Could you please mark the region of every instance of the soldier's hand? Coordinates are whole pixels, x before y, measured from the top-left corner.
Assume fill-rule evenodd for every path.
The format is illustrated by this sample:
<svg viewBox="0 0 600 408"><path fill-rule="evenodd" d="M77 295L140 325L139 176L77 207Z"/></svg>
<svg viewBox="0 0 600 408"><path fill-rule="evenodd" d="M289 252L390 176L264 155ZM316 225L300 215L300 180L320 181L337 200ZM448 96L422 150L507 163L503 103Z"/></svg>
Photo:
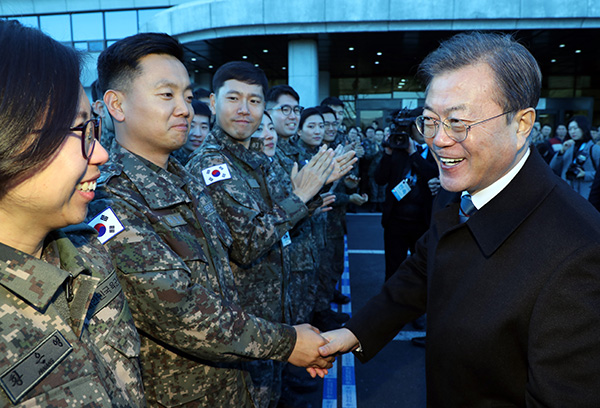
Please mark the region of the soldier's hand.
<svg viewBox="0 0 600 408"><path fill-rule="evenodd" d="M321 199L323 200L323 204L318 208L315 210L315 214L323 213L332 210L331 206L335 200L336 199L335 194L328 192L320 195Z"/></svg>
<svg viewBox="0 0 600 408"><path fill-rule="evenodd" d="M334 169L336 161L334 161L334 151L323 145L319 150L303 168L299 172L295 163L291 175L293 190L296 195L306 203L319 192Z"/></svg>
<svg viewBox="0 0 600 408"><path fill-rule="evenodd" d="M347 188L352 190L358 187L359 182L360 178L352 174L350 174L344 178L344 183Z"/></svg>
<svg viewBox="0 0 600 408"><path fill-rule="evenodd" d="M308 324L303 324L294 326L297 336L296 343L292 352L288 360L291 364L301 367L306 367L308 372L313 376L319 375L322 379L327 373L327 369L332 367L335 357L331 356L324 357L319 353L319 348L328 342L323 337L319 335L319 330Z"/></svg>
<svg viewBox="0 0 600 408"><path fill-rule="evenodd" d="M333 171L325 183L327 184L331 183L339 179L348 173L353 167L353 165L359 160L355 157L355 152L351 150L345 153L339 155L334 159L335 165ZM341 153L344 151L339 148L339 152ZM336 149L337 154L338 149Z"/></svg>

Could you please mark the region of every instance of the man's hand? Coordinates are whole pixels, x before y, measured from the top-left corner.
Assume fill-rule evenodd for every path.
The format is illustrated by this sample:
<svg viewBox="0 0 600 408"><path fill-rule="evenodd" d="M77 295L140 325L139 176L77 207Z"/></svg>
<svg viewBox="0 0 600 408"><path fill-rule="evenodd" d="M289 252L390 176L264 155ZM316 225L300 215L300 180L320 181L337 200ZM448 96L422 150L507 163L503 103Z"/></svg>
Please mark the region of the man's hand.
<svg viewBox="0 0 600 408"><path fill-rule="evenodd" d="M440 180L439 178L433 178L428 181L428 186L430 190L432 195L436 195L441 187Z"/></svg>
<svg viewBox="0 0 600 408"><path fill-rule="evenodd" d="M356 157L361 158L364 156L365 152L364 148L362 145L362 144L354 142L354 150L356 154Z"/></svg>
<svg viewBox="0 0 600 408"><path fill-rule="evenodd" d="M327 212L331 210L332 210L331 204L332 205L334 201L335 203L336 195L332 193L328 192L320 195L321 199L323 200L323 204L318 208L316 209L315 214Z"/></svg>
<svg viewBox="0 0 600 408"><path fill-rule="evenodd" d="M357 188L360 180L360 178L352 174L350 174L344 178L344 183L347 188L352 190L353 189Z"/></svg>
<svg viewBox="0 0 600 408"><path fill-rule="evenodd" d="M361 206L368 201L368 196L364 193L361 195L355 193L350 195L349 200L352 203L356 205Z"/></svg>
<svg viewBox="0 0 600 408"><path fill-rule="evenodd" d="M322 336L330 342L319 348L319 352L323 357L327 357L335 355L339 353L345 353L354 350L359 347L359 342L355 335L351 331L346 328L339 329L323 333Z"/></svg>
<svg viewBox="0 0 600 408"><path fill-rule="evenodd" d="M319 347L326 344L327 340L320 336L318 329L308 324L293 326L296 331L297 337L295 346L288 360L290 363L299 367L306 367L308 372L314 378L317 374L322 378L328 373L327 369L332 367L335 357L322 356L319 351Z"/></svg>
<svg viewBox="0 0 600 408"><path fill-rule="evenodd" d="M353 167L353 165L359 160L355 157L355 152L351 150L343 154L343 150L342 146L338 146L335 152L336 156L334 160L334 167L333 171L330 175L325 184L331 183L339 179L348 173Z"/></svg>
<svg viewBox="0 0 600 408"><path fill-rule="evenodd" d="M314 197L323 186L328 178L334 170L336 160L334 160L334 151L323 145L319 150L303 168L299 172L297 163L295 163L291 173L291 179L293 187L293 192L305 203Z"/></svg>
<svg viewBox="0 0 600 408"><path fill-rule="evenodd" d="M564 142L563 143L560 151L562 155L563 154L571 147L575 144L575 141L572 139L570 139Z"/></svg>

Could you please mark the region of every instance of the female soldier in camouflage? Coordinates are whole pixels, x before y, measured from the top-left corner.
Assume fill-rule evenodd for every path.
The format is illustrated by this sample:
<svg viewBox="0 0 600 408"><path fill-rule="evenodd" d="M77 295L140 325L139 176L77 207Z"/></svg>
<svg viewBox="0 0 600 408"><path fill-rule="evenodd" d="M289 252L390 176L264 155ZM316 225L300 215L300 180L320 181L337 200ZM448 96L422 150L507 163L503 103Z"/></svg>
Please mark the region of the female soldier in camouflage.
<svg viewBox="0 0 600 408"><path fill-rule="evenodd" d="M84 219L99 176L98 166L107 161L107 153L98 142L100 123L91 117L90 104L79 82L79 58L76 52L34 29L25 27L14 21L0 21L0 138L0 290L0 406L87 407L132 407L145 405L138 360L140 343L126 302L109 257L96 241L94 229L80 224Z"/></svg>

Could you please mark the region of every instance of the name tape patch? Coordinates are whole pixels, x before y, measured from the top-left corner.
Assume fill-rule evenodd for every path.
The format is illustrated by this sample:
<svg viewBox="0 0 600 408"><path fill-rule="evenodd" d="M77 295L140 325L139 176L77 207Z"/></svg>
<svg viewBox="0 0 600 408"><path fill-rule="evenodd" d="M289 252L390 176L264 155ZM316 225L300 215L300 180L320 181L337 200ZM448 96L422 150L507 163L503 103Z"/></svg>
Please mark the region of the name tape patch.
<svg viewBox="0 0 600 408"><path fill-rule="evenodd" d="M13 403L17 403L25 394L42 380L47 375L72 351L72 347L57 329L23 358L0 376L0 384Z"/></svg>
<svg viewBox="0 0 600 408"><path fill-rule="evenodd" d="M122 290L115 270L113 270L111 274L107 277L98 285L90 303L89 309L86 317L88 320L100 311L116 297Z"/></svg>

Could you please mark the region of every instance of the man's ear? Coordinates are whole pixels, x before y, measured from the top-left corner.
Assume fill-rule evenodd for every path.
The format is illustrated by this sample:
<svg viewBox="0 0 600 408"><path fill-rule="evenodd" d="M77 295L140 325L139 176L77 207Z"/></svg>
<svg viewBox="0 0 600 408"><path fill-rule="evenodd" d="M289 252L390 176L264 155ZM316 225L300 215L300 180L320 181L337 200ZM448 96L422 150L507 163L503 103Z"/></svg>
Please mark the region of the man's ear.
<svg viewBox="0 0 600 408"><path fill-rule="evenodd" d="M529 135L534 125L536 118L536 113L534 108L528 108L517 112L516 118L518 121L517 135L519 147L521 147L528 141Z"/></svg>
<svg viewBox="0 0 600 408"><path fill-rule="evenodd" d="M103 101L101 100L97 100L93 102L91 106L94 113L98 116L104 118L104 108Z"/></svg>
<svg viewBox="0 0 600 408"><path fill-rule="evenodd" d="M216 101L216 95L215 93L211 93L210 98L210 103L209 105L213 118L216 114L216 107L215 109Z"/></svg>
<svg viewBox="0 0 600 408"><path fill-rule="evenodd" d="M125 119L125 113L122 107L122 103L124 99L124 93L114 90L108 90L104 95L104 102L109 112L113 119L119 122L123 122Z"/></svg>

